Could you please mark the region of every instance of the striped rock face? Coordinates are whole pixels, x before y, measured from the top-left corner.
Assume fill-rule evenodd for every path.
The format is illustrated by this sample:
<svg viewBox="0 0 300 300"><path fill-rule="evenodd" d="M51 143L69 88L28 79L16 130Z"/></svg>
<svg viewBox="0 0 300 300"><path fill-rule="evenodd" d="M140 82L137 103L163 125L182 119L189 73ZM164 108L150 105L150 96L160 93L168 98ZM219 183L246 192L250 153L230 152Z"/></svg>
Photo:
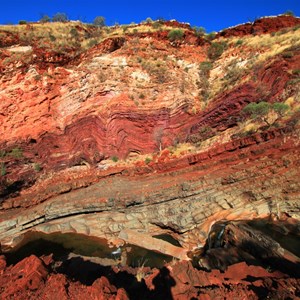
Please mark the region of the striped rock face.
<svg viewBox="0 0 300 300"><path fill-rule="evenodd" d="M32 25L33 41L30 45L17 45L22 37L18 33L5 31L7 46L0 49L1 64L0 93L0 195L1 199L0 222L1 248L6 250L20 244L25 233L32 231L47 233L70 232L106 239L113 243L130 242L148 249L153 249L153 236L164 234L172 236L183 246L180 250L158 241L155 250L176 257L185 258L188 251L204 246L213 223L226 220L246 220L285 213L299 220L299 86L300 52L298 18L279 16L275 27L274 19L266 18L249 25L221 32L213 41L195 35L189 26L167 22L164 26L179 26L184 32L183 40L174 42L168 39L168 27L148 33L141 25L136 35L128 33L100 38L94 47L83 48L83 40L78 40L81 46L67 48L61 53L55 47L51 50L37 46L39 24ZM268 111L246 114L244 108L250 103L263 102L267 103ZM90 35L95 33L82 25L76 29ZM261 37L249 34L253 28L261 33ZM273 103L282 103L281 109Z"/></svg>

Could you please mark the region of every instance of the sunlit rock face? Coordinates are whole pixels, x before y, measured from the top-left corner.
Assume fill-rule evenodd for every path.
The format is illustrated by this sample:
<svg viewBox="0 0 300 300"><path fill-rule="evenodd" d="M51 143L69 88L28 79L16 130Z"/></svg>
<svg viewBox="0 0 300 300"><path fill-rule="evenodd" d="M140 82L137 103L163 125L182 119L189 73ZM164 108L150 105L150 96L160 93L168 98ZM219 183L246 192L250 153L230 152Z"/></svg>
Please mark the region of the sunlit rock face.
<svg viewBox="0 0 300 300"><path fill-rule="evenodd" d="M291 136L284 142L277 131L269 134L272 138L256 143L264 137L258 135L245 139L210 149L208 153L197 154L175 161L182 168L168 172L168 168L173 168L172 160L168 162L162 171L160 163L137 169L141 172L155 171L155 176L139 174L135 168L124 174L124 170L119 170L112 168L112 172L95 170L88 176L102 178L98 182L85 185L83 181L90 177L76 178L63 186L62 194L54 196L50 194L59 191L62 180L68 175L63 174L50 181L51 186L41 186L41 191L35 192L35 187L30 188L31 192L5 201L2 206L9 209L3 210L2 233L2 243L12 243L15 237L31 229L48 233L55 232L74 232L94 236L104 237L112 240L116 239L122 230L130 229L152 235L165 233L172 234L187 250L204 244L212 224L220 220L248 219L286 212L295 218L299 217L297 209L299 185L297 179L299 172L297 165L299 147ZM265 160L272 155L273 160ZM290 161L288 167L284 161ZM33 205L32 200L39 202ZM17 213L11 214L11 209ZM274 137L278 134L279 138Z"/></svg>
<svg viewBox="0 0 300 300"><path fill-rule="evenodd" d="M262 34L276 32L284 28L291 27L298 23L295 19L290 16L286 15L282 15L275 17L267 17L255 20L254 22L242 24L234 27L223 30L218 34L221 36L240 36L242 37L246 35L255 34Z"/></svg>
<svg viewBox="0 0 300 300"><path fill-rule="evenodd" d="M206 37L194 32L188 25L175 22L165 22L160 30L156 30L151 24L130 28L121 33L120 28L114 28L110 34L75 23L79 38L63 50L39 46L38 25L26 26L34 35L31 43L24 43L24 36L1 27L0 71L0 172L0 237L2 250L7 251L24 242L24 237L32 232L45 233L74 233L107 240L110 246L119 247L130 244L183 260L191 260L190 254L205 249L214 223L270 217L299 220L299 163L299 108L300 94L299 79L300 59L299 18L280 16L276 18L265 18L222 31L215 37ZM51 282L44 279L46 273L38 258L30 258L41 272L33 289L38 289L42 281L46 290L53 284L66 287L68 279L51 274ZM109 295L126 297L126 293L113 282L101 282L95 288L110 286ZM244 109L248 104L266 102L269 111L247 114ZM184 30L181 40L170 40L169 31L175 28ZM179 242L176 246L152 237L166 234ZM84 48L84 36L94 37L94 46ZM193 267L188 264L176 269L173 274ZM187 293L196 297L194 286ZM208 253L219 256L214 249ZM182 291L174 289L175 296ZM195 271L193 278L201 275ZM243 236L237 229L236 235Z"/></svg>

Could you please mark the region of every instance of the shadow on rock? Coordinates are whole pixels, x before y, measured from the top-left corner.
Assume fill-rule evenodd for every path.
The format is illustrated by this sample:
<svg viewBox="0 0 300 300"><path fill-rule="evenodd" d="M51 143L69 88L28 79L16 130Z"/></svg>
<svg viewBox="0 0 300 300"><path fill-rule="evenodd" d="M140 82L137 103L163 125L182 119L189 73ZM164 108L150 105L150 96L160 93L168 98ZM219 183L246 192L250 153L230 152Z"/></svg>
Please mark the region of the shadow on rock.
<svg viewBox="0 0 300 300"><path fill-rule="evenodd" d="M163 267L160 271L158 275L153 279L153 284L155 287L152 293L151 294L151 299L164 299L168 300L169 299L173 299L171 291L171 288L175 286L176 284L175 280L174 280L170 274L170 271L165 267Z"/></svg>
<svg viewBox="0 0 300 300"><path fill-rule="evenodd" d="M75 281L78 281L85 285L91 286L94 282L94 281L103 276L107 278L110 284L114 285L118 289L123 288L131 299L166 299L164 300L173 299L170 287L175 286L175 280L170 275L170 271L165 267L159 270L157 276L153 278L152 283L153 289L149 289L146 284L144 278L140 280L137 279L137 268L125 267L115 267L105 266L84 260L80 257L72 257L74 258L64 260L60 265L55 268L56 272L64 274L69 278ZM148 272L151 272L150 267Z"/></svg>

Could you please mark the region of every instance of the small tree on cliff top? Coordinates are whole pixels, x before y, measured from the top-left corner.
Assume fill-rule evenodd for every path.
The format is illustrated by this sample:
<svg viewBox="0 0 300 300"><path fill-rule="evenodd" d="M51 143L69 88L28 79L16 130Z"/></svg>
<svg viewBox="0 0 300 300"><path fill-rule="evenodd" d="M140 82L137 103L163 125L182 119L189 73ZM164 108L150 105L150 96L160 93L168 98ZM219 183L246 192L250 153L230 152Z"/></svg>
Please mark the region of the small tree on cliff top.
<svg viewBox="0 0 300 300"><path fill-rule="evenodd" d="M68 18L66 14L64 13L59 13L61 12L57 13L53 16L52 21L55 22L68 22Z"/></svg>
<svg viewBox="0 0 300 300"><path fill-rule="evenodd" d="M105 18L102 16L98 16L94 19L93 23L94 25L100 27L104 27L105 25Z"/></svg>
<svg viewBox="0 0 300 300"><path fill-rule="evenodd" d="M47 15L43 15L39 21L42 23L47 23L51 21L50 17Z"/></svg>
<svg viewBox="0 0 300 300"><path fill-rule="evenodd" d="M205 28L203 27L194 26L193 29L194 31L196 36L204 36L206 32Z"/></svg>
<svg viewBox="0 0 300 300"><path fill-rule="evenodd" d="M295 16L294 12L290 10L286 11L283 15L290 16Z"/></svg>

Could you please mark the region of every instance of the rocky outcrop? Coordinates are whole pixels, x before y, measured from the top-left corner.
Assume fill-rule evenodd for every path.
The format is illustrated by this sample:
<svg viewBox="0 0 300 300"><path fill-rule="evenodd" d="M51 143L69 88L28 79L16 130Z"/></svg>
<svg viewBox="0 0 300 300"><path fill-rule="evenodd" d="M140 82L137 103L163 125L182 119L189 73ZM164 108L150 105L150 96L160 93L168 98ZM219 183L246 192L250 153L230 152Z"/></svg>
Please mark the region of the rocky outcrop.
<svg viewBox="0 0 300 300"><path fill-rule="evenodd" d="M232 265L224 272L217 270L209 272L195 269L190 262L176 262L159 270L142 267L136 269L125 267L104 268L96 264L84 263L80 260L69 262L64 262L65 267L55 271L53 268L55 261L50 261L46 264L43 260L33 255L12 266L2 268L0 282L1 299L22 299L26 298L35 299L55 299L58 294L61 299L141 299L189 299L193 298L202 299L224 299L228 296L239 299L245 298L258 299L262 297L296 298L300 289L299 279L289 277L279 271L271 272L259 266L249 265L243 262ZM99 274L97 279L92 279L89 285L82 284L87 278L79 274L88 274L88 272L95 272ZM6 261L3 257L1 261ZM73 275L73 280L69 277Z"/></svg>
<svg viewBox="0 0 300 300"><path fill-rule="evenodd" d="M263 96L272 101L282 93L285 85L291 78L289 70L297 67L297 59L300 55L295 55L293 59L287 61L277 60L266 68L261 68L258 73L259 78L258 82L263 85L268 92L267 96L260 91L257 83L247 83L217 97L214 102L199 114L193 115L187 111L190 104L188 100L182 100L172 108L159 107L155 108L136 109L132 107L132 101L127 95L123 94L116 96L113 90L103 90L95 85L89 86L88 80L84 79L86 87L82 88L85 92L81 90L71 92L70 89L76 87L71 84L63 94L59 89L59 84L65 85L75 73L60 69L54 71L59 80L48 82L46 91L41 84L31 80L30 84L36 83L41 90L32 87L32 91L21 91L19 103L12 103L10 99L16 90L9 92L10 86L7 82L2 89L2 110L6 113L2 114L2 151L10 152L12 148L18 148L24 152L24 162L35 162L47 169L59 169L81 164L85 162L93 165L106 158L113 156L125 158L132 153L150 153L179 142L192 141L199 141L203 138L201 128L212 128L216 132L224 131L229 128L236 126L241 117L241 109L246 105ZM11 165L12 173L16 173L17 166ZM87 91L91 89L95 89L92 96ZM277 79L280 74L281 80L279 84ZM107 63L113 63L111 57ZM79 76L88 76L85 72ZM30 134L27 128L31 127ZM11 169L8 163L7 170ZM35 106L35 112L31 112ZM19 158L19 164L23 160ZM117 105L122 102L122 106Z"/></svg>
<svg viewBox="0 0 300 300"><path fill-rule="evenodd" d="M20 40L17 34L7 31L1 31L2 34L1 37L0 47L8 47L14 45L19 44Z"/></svg>
<svg viewBox="0 0 300 300"><path fill-rule="evenodd" d="M256 299L260 297L272 296L285 298L286 297L295 297L298 292L294 293L289 287L295 286L295 290L299 290L299 279L292 280L284 279L284 276L278 272L270 273L258 266L249 266L244 263L239 263L231 266L223 273L215 270L210 273L195 270L190 264L186 263L184 264L179 264L174 267L171 274L173 277L175 282L172 288L172 293L176 299L196 298L199 299L214 299L216 298L225 299L225 297L230 297L240 299L244 298L249 299L249 298ZM272 285L278 287L273 289Z"/></svg>
<svg viewBox="0 0 300 300"><path fill-rule="evenodd" d="M18 236L29 230L35 230L47 233L60 231L65 232L74 232L114 240L122 229L130 229L145 232L151 235L166 233L171 235L186 248L191 249L205 243L212 224L219 220L250 219L257 217L264 217L272 213L278 214L285 212L294 217L299 219L299 212L297 208L297 198L299 194L298 174L299 154L298 137L276 130L233 141L227 144L221 145L201 154L188 156L187 158L178 160L176 164L180 171L168 171L175 165L171 160L161 169L160 164L145 167L144 172L160 172L155 177L139 174L137 186L137 176L123 171L117 176L109 176L83 189L75 189L36 205L36 201L31 194L6 200L3 204L3 208L15 207L14 214L4 210L1 215L1 238L3 246L15 245ZM80 182L73 182L74 186L83 186ZM25 211L17 207L28 206ZM99 179L102 171L96 171ZM71 183L66 191L72 189ZM272 160L265 159L271 156Z"/></svg>
<svg viewBox="0 0 300 300"><path fill-rule="evenodd" d="M118 289L114 286L110 284L106 277L102 277L94 281L92 285L88 287L77 282L73 282L64 275L51 272L50 266L46 266L42 259L37 258L37 257L33 255L12 266L2 269L2 274L0 278L0 282L1 298L4 299L52 299L57 298L58 294L61 299L76 299L80 298L91 299L118 299L122 300L129 299L124 289Z"/></svg>
<svg viewBox="0 0 300 300"><path fill-rule="evenodd" d="M246 35L252 34L256 35L260 34L276 32L282 29L285 29L290 27L294 27L300 24L300 18L294 17L290 15L283 15L275 17L267 17L255 20L254 22L240 25L227 29L221 31L218 35L223 37L238 36L242 37Z"/></svg>

